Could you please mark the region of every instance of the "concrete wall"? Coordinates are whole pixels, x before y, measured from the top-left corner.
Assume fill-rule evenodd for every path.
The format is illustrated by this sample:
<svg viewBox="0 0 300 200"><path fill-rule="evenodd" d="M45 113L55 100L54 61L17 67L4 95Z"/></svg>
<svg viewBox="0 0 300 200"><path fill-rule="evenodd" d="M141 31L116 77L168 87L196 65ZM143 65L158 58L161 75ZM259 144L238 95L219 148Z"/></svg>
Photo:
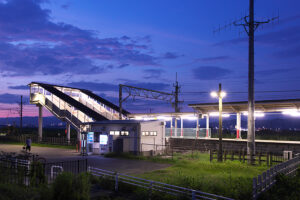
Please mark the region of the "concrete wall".
<svg viewBox="0 0 300 200"><path fill-rule="evenodd" d="M266 152L281 153L284 151L293 151L293 153L300 153L300 142L298 141L275 141L269 140L271 141L263 140L256 140L256 151L259 152ZM169 142L171 146L171 147L175 147L191 149L198 149L202 151L214 150L218 149L218 139L213 138L209 139L191 139L169 138ZM245 140L223 139L223 149L226 150L232 150L236 151L243 150L247 151L247 141Z"/></svg>
<svg viewBox="0 0 300 200"><path fill-rule="evenodd" d="M142 136L141 134L141 151L148 151L152 150L156 151L160 151L164 149L165 141L165 126L163 121L152 121L150 122L142 122L141 125L141 133L145 131L155 131L157 132L157 136Z"/></svg>

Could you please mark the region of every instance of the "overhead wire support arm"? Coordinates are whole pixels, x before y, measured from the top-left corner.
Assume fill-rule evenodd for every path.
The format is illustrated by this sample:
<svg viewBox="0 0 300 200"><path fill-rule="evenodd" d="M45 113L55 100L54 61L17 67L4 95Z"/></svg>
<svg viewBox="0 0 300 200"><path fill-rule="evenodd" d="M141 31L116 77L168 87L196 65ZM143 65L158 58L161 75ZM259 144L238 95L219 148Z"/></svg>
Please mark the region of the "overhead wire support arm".
<svg viewBox="0 0 300 200"><path fill-rule="evenodd" d="M122 120L122 113L123 109L122 105L124 101L126 101L131 95L134 99L134 97L140 97L150 99L161 100L165 101L172 102L173 98L174 98L174 94L172 93L163 92L154 90L148 89L132 86L127 85L119 84L119 119ZM128 94L124 99L123 96L123 89L126 89L126 91Z"/></svg>

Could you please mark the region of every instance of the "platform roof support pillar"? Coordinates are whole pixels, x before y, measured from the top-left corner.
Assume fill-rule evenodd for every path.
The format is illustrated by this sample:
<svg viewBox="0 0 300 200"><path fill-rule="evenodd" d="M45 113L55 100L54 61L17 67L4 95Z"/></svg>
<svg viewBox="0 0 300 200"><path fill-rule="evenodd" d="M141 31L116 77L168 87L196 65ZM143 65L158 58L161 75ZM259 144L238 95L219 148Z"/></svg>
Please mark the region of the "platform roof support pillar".
<svg viewBox="0 0 300 200"><path fill-rule="evenodd" d="M237 112L237 116L236 129L236 134L237 132L236 137L237 139L241 139L241 113L239 112Z"/></svg>
<svg viewBox="0 0 300 200"><path fill-rule="evenodd" d="M200 137L199 136L199 127L200 129L199 124L199 115L197 115L196 124L196 138Z"/></svg>
<svg viewBox="0 0 300 200"><path fill-rule="evenodd" d="M181 116L181 133L180 137L183 137L183 118Z"/></svg>
<svg viewBox="0 0 300 200"><path fill-rule="evenodd" d="M43 112L42 107L43 109L42 105L39 104L38 106L39 110L38 125L38 137L39 141L42 141L43 129L43 115L42 110Z"/></svg>
<svg viewBox="0 0 300 200"><path fill-rule="evenodd" d="M173 136L177 137L178 136L177 133L177 118L175 116L175 135Z"/></svg>
<svg viewBox="0 0 300 200"><path fill-rule="evenodd" d="M171 116L170 125L170 137L174 136L173 135L173 122L172 124L173 118Z"/></svg>
<svg viewBox="0 0 300 200"><path fill-rule="evenodd" d="M206 117L206 138L210 138L209 129L209 114L207 114Z"/></svg>
<svg viewBox="0 0 300 200"><path fill-rule="evenodd" d="M70 135L71 127L69 122L67 122L66 125L67 141L67 143L70 144Z"/></svg>

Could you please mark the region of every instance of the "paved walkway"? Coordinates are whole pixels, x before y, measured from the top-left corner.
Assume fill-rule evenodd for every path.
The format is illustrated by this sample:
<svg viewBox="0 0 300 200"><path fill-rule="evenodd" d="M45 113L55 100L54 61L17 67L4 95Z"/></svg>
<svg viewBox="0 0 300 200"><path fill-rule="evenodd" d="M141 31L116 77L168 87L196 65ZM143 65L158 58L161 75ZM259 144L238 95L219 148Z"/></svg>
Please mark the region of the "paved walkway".
<svg viewBox="0 0 300 200"><path fill-rule="evenodd" d="M56 148L42 147L37 147L33 146L31 152L47 159L47 161L54 162L59 161L63 161L83 159L88 159L88 165L111 171L115 171L128 174L136 174L143 173L148 171L152 171L168 167L171 165L169 164L157 163L153 162L137 160L133 160L116 158L106 158L102 156L98 156L94 155L92 156L81 156L75 150L69 149ZM18 153L22 150L22 146L20 145L0 144L0 151L9 152L14 152Z"/></svg>

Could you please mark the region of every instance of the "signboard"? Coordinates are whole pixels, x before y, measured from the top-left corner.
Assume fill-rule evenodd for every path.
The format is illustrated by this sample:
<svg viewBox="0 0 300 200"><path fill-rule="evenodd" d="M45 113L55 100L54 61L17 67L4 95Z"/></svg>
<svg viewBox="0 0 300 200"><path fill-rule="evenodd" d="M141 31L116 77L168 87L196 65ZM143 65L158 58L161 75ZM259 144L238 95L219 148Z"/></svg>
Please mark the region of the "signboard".
<svg viewBox="0 0 300 200"><path fill-rule="evenodd" d="M93 143L94 141L94 132L88 132L87 137L87 143Z"/></svg>
<svg viewBox="0 0 300 200"><path fill-rule="evenodd" d="M106 135L100 135L100 145L107 145L108 141L108 136Z"/></svg>

